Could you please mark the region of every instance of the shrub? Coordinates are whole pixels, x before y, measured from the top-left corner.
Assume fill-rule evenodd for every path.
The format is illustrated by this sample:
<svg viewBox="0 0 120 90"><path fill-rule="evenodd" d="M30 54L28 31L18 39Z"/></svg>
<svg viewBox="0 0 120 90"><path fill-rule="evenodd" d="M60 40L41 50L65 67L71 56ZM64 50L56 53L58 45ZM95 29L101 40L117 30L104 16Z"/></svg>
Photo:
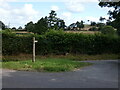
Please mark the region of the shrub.
<svg viewBox="0 0 120 90"><path fill-rule="evenodd" d="M113 27L111 26L105 26L101 28L101 33L105 34L114 35L115 33L115 31Z"/></svg>
<svg viewBox="0 0 120 90"><path fill-rule="evenodd" d="M111 37L107 35L103 34L87 35L88 34L74 33L65 33L62 31L56 31L52 30L54 31L50 31L43 35L34 35L38 41L36 44L36 54L42 54L40 55L51 54L63 54L67 53L82 54L94 54L111 53L120 53L120 37ZM32 52L32 41L33 35L22 36L18 36L6 33L3 33L2 51L4 55L18 54L22 53L31 54Z"/></svg>
<svg viewBox="0 0 120 90"><path fill-rule="evenodd" d="M97 31L99 30L95 27L93 27L88 30L90 31Z"/></svg>

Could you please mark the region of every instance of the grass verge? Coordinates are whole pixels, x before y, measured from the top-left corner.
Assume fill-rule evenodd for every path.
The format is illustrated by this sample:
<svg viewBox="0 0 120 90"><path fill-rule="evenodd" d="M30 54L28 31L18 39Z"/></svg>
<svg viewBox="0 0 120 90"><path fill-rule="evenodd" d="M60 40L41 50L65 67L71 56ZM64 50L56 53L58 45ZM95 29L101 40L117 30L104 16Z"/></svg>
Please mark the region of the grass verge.
<svg viewBox="0 0 120 90"><path fill-rule="evenodd" d="M60 59L56 58L58 59L53 58L55 59L51 58L46 58L48 59L35 60L37 61L33 63L31 60L23 61L16 61L2 62L2 68L7 69L19 70L28 71L32 71L47 72L58 72L69 71L82 67L86 66L91 65L91 63L83 62L78 62L67 59Z"/></svg>
<svg viewBox="0 0 120 90"><path fill-rule="evenodd" d="M77 55L73 54L63 55L56 55L50 54L52 55L36 55L36 59L41 59L39 60L43 59L52 58L67 59L75 60L79 61L90 60L116 60L120 59L120 54L105 54L93 55L81 54ZM18 55L12 55L6 56L2 56L2 60L5 61L18 61L21 60L19 61L23 60L21 61L25 60L29 60L32 59L32 54L20 54Z"/></svg>

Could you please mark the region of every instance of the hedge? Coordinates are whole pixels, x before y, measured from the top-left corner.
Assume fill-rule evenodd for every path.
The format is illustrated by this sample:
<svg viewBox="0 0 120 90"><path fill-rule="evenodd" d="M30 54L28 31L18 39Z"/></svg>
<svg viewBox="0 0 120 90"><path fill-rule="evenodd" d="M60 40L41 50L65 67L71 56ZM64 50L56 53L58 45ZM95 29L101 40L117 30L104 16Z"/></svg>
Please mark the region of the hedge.
<svg viewBox="0 0 120 90"><path fill-rule="evenodd" d="M89 35L77 33L66 33L59 31L52 31L42 35L34 35L38 41L36 44L36 54L44 55L47 54L63 54L67 53L82 54L95 54L112 53L120 53L120 37L110 36L105 35L101 34ZM16 54L24 53L31 54L32 52L32 39L33 35L23 36L19 36L11 34L6 33L2 33L2 49L3 55L7 55Z"/></svg>

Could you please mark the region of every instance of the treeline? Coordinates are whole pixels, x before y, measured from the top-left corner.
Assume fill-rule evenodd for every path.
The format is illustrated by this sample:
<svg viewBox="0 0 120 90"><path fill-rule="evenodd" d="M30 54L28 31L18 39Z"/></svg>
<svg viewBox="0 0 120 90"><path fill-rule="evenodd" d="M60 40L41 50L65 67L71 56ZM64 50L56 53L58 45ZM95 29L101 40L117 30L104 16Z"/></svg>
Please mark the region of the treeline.
<svg viewBox="0 0 120 90"><path fill-rule="evenodd" d="M57 17L57 13L55 11L51 10L51 13L50 11L49 16L42 17L40 20L39 19L37 23L33 23L32 21L26 24L25 26L25 30L30 31L28 32L32 32L38 34L43 34L49 30L52 29L58 30L63 29L65 29L66 26L64 20L61 19Z"/></svg>
<svg viewBox="0 0 120 90"><path fill-rule="evenodd" d="M100 34L88 35L77 33L65 33L62 31L58 31L52 30L42 35L35 35L22 36L18 36L12 33L8 32L3 32L2 37L2 51L3 55L22 54L20 53L32 54L32 40L33 36L35 36L38 41L36 44L36 54L42 55L51 54L64 54L68 53L75 54L95 54L112 53L120 53L120 37L116 36L111 36L103 34Z"/></svg>

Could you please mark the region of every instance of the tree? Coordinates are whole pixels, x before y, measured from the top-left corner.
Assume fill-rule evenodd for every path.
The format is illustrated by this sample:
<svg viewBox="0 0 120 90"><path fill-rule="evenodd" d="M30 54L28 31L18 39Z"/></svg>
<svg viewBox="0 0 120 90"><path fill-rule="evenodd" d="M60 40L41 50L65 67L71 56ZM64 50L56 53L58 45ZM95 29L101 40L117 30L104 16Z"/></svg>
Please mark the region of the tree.
<svg viewBox="0 0 120 90"><path fill-rule="evenodd" d="M115 33L115 31L113 27L111 26L104 26L103 28L102 26L101 33L109 35L114 35Z"/></svg>
<svg viewBox="0 0 120 90"><path fill-rule="evenodd" d="M5 30L5 25L1 20L0 22L0 26L2 30Z"/></svg>
<svg viewBox="0 0 120 90"><path fill-rule="evenodd" d="M101 30L104 25L105 27L105 24L103 23L99 23L99 22L95 25L97 26L99 31Z"/></svg>
<svg viewBox="0 0 120 90"><path fill-rule="evenodd" d="M112 11L108 11L109 16L110 14L109 19L111 19L109 20L114 19L111 24L113 27L117 29L117 32L119 36L120 34L120 1L116 2L113 1L115 0L111 0L111 2L101 2L100 1L99 6L104 7L112 7L115 9Z"/></svg>
<svg viewBox="0 0 120 90"><path fill-rule="evenodd" d="M25 25L25 30L29 31L30 32L34 32L34 25L32 21L31 21Z"/></svg>
<svg viewBox="0 0 120 90"><path fill-rule="evenodd" d="M79 28L84 28L84 24L82 23L85 23L81 20Z"/></svg>
<svg viewBox="0 0 120 90"><path fill-rule="evenodd" d="M99 20L102 22L105 20L106 20L106 19L102 17L101 16Z"/></svg>
<svg viewBox="0 0 120 90"><path fill-rule="evenodd" d="M16 27L13 27L12 30L16 30Z"/></svg>
<svg viewBox="0 0 120 90"><path fill-rule="evenodd" d="M89 31L97 31L99 29L94 26L90 28Z"/></svg>
<svg viewBox="0 0 120 90"><path fill-rule="evenodd" d="M18 30L22 30L22 27L20 26L19 25Z"/></svg>
<svg viewBox="0 0 120 90"><path fill-rule="evenodd" d="M42 34L46 32L47 30L48 32L48 25L46 17L44 19L43 16L40 20L39 19L37 23L35 23L35 24L33 32L38 34Z"/></svg>
<svg viewBox="0 0 120 90"><path fill-rule="evenodd" d="M78 22L76 22L76 27L82 29L80 28L84 28L84 24L82 23L84 23L81 19L81 22L76 21Z"/></svg>
<svg viewBox="0 0 120 90"><path fill-rule="evenodd" d="M92 20L90 26L96 26L96 22L92 22Z"/></svg>
<svg viewBox="0 0 120 90"><path fill-rule="evenodd" d="M54 28L54 27L57 22L56 23L57 19L56 15L57 17L57 15L55 11L53 10L51 10L50 14L49 12L48 23L50 28Z"/></svg>
<svg viewBox="0 0 120 90"><path fill-rule="evenodd" d="M64 20L61 19L56 17L57 15L57 13L53 10L51 10L50 14L49 12L49 17L47 18L48 26L49 28L53 29L57 29L57 30L62 28L63 30L65 26L65 24Z"/></svg>

